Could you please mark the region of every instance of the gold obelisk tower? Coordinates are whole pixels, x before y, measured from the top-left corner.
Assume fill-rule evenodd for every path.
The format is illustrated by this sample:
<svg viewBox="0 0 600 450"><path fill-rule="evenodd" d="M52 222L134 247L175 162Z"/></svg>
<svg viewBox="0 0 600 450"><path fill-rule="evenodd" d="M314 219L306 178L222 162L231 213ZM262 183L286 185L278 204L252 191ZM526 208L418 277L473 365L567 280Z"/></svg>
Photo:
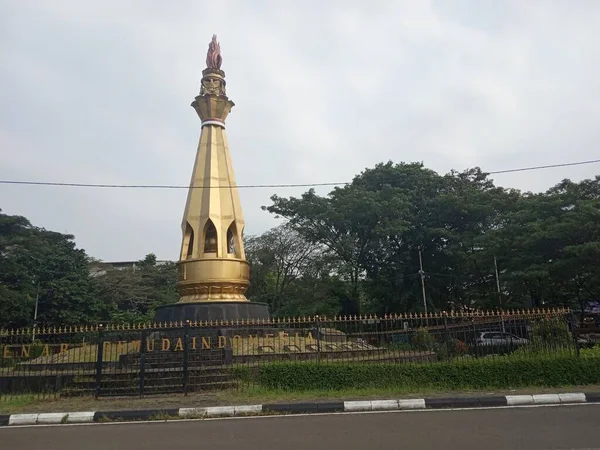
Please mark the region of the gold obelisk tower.
<svg viewBox="0 0 600 450"><path fill-rule="evenodd" d="M183 237L180 255L177 288L180 295L179 303L202 302L248 302L244 294L249 285L249 266L245 258L243 239L244 221L225 129L226 119L234 104L226 95L225 73L220 69L222 61L219 44L215 34L210 42L206 62L207 68L203 71L200 92L191 105L201 119L201 133L182 222Z"/></svg>

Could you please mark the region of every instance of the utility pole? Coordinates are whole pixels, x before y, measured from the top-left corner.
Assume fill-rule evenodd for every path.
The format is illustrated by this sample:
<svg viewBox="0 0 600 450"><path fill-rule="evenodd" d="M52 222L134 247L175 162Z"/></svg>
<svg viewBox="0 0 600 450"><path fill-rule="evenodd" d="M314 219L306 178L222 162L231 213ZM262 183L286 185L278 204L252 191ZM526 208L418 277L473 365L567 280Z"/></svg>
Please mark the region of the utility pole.
<svg viewBox="0 0 600 450"><path fill-rule="evenodd" d="M422 258L422 246L418 247L419 256L419 260L420 268L419 273L421 277L422 295L423 299L424 311L427 318L428 309L427 306L425 290L425 272L423 271Z"/></svg>
<svg viewBox="0 0 600 450"><path fill-rule="evenodd" d="M37 323L38 308L39 300L39 283L36 287L36 296L34 314L33 322L32 339L32 344L36 343L35 342L35 338Z"/></svg>
<svg viewBox="0 0 600 450"><path fill-rule="evenodd" d="M502 309L502 300L500 286L499 280L499 276L496 256L494 254L494 260L495 272L496 282L497 288L498 298L500 309ZM505 326L504 315L503 312L501 317L502 319L502 332L505 332Z"/></svg>
<svg viewBox="0 0 600 450"><path fill-rule="evenodd" d="M494 254L494 259L495 273L497 288L498 296L500 304L500 307L502 307L501 297L501 293L499 280L499 276L497 263L497 259L495 255Z"/></svg>

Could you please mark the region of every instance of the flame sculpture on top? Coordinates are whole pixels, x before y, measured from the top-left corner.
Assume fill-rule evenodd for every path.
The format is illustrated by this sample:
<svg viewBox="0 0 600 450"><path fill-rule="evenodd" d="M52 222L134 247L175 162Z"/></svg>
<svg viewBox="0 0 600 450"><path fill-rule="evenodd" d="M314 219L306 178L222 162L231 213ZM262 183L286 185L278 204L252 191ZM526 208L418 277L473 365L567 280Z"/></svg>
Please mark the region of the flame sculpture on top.
<svg viewBox="0 0 600 450"><path fill-rule="evenodd" d="M222 62L222 59L220 51L220 46L217 40L217 36L213 35L210 44L209 42L209 47L206 60L207 68L212 69L220 70Z"/></svg>

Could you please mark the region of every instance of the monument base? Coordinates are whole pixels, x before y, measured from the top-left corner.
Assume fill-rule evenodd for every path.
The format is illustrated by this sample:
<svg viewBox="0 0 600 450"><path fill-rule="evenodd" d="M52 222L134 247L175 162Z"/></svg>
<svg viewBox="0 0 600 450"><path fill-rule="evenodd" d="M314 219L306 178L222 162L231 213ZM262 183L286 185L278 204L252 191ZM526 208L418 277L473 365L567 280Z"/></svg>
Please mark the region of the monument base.
<svg viewBox="0 0 600 450"><path fill-rule="evenodd" d="M268 305L264 303L251 302L245 301L225 301L223 302L193 302L179 303L158 307L155 312L154 322L160 322L167 323L191 321L213 321L222 320L226 321L256 319L269 319L269 314Z"/></svg>

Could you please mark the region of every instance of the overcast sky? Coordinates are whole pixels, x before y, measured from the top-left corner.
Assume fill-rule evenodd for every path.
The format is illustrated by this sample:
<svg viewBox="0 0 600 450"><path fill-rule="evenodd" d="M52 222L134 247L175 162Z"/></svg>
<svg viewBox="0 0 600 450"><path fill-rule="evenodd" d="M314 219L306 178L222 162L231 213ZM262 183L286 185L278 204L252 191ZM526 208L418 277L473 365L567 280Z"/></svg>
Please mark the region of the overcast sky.
<svg viewBox="0 0 600 450"><path fill-rule="evenodd" d="M3 0L0 6L0 179L97 183L186 185L190 180L201 124L190 103L198 92L208 44L214 32L220 41L229 96L236 104L226 124L238 185L348 181L362 170L383 161L421 161L440 173L477 166L489 171L593 159L600 156L600 2L596 0L477 0L263 1ZM0 206L4 213L24 215L40 227L76 235L76 243L92 256L106 260L136 260L153 251L161 259L177 259L181 238L180 224L186 197L186 190L110 189L0 185ZM600 173L600 164L494 176L498 185L533 191L543 191L567 177L577 181ZM259 206L270 204L270 194L299 195L306 189L240 189L248 235L262 232L278 223Z"/></svg>

